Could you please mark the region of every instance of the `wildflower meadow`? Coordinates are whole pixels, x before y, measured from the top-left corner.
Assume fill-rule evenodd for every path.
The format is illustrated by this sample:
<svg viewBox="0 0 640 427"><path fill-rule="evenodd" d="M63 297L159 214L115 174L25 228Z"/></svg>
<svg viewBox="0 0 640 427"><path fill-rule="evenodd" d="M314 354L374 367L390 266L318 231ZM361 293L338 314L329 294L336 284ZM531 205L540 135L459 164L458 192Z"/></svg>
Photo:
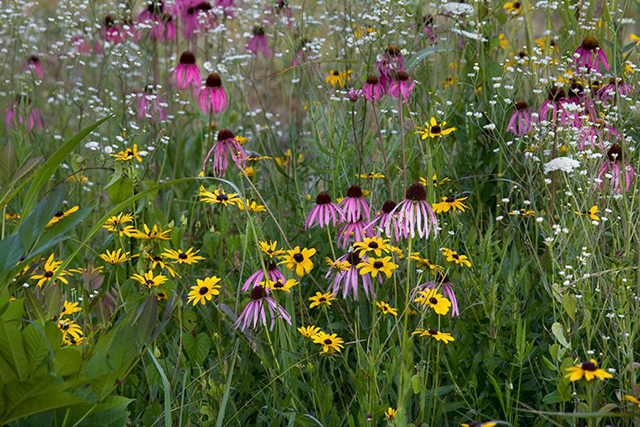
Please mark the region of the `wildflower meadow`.
<svg viewBox="0 0 640 427"><path fill-rule="evenodd" d="M0 210L0 426L408 426L425 427L638 426L640 421L640 159L640 25L639 0L118 0L4 0L0 9Z"/></svg>

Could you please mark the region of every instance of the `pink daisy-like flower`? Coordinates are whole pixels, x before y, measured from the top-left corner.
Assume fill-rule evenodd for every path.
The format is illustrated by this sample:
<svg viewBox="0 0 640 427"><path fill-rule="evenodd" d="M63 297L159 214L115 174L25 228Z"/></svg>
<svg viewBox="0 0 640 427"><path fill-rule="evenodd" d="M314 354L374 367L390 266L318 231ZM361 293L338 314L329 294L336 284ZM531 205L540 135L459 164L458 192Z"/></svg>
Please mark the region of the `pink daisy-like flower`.
<svg viewBox="0 0 640 427"><path fill-rule="evenodd" d="M370 210L368 204L363 196L362 189L357 185L353 185L347 190L347 195L338 205L343 211L345 220L349 222L358 222L363 215L368 222L370 219Z"/></svg>
<svg viewBox="0 0 640 427"><path fill-rule="evenodd" d="M615 100L617 94L621 96L626 96L630 94L633 90L622 78L611 77L607 85L603 86L597 93L599 98L604 101L610 101Z"/></svg>
<svg viewBox="0 0 640 427"><path fill-rule="evenodd" d="M551 109L551 125L555 127L558 124L564 125L568 121L574 117L568 113L565 108L568 102L564 89L554 85L549 89L547 101L546 99L540 107L539 116L541 121L548 120L548 114Z"/></svg>
<svg viewBox="0 0 640 427"><path fill-rule="evenodd" d="M308 229L314 225L318 225L322 228L329 225L332 222L333 227L344 220L344 215L341 209L337 205L333 203L330 195L326 192L320 192L316 198L316 205L312 208L307 217L305 223L305 228Z"/></svg>
<svg viewBox="0 0 640 427"><path fill-rule="evenodd" d="M200 1L183 11L182 16L182 20L183 24L182 29L182 34L185 39L192 39L203 29L209 29L217 27L216 17L211 4L207 1Z"/></svg>
<svg viewBox="0 0 640 427"><path fill-rule="evenodd" d="M434 30L434 20L432 15L429 15L424 17L424 34L427 38L429 40L430 44L433 44L436 38Z"/></svg>
<svg viewBox="0 0 640 427"><path fill-rule="evenodd" d="M368 234L373 234L373 230L378 236L382 230L387 236L391 236L391 229L393 228L393 234L396 240L399 240L401 236L403 236L401 224L398 221L397 215L391 214L394 210L397 204L391 200L387 200L383 205L381 210L370 223L366 225L365 229Z"/></svg>
<svg viewBox="0 0 640 427"><path fill-rule="evenodd" d="M362 89L356 89L352 87L348 92L347 94L347 98L353 103L357 102L360 97L362 97L363 93Z"/></svg>
<svg viewBox="0 0 640 427"><path fill-rule="evenodd" d="M269 49L267 44L267 40L265 35L264 28L260 26L255 26L252 31L252 37L247 41L246 46L246 50L250 52L256 56L260 51L266 59L272 55Z"/></svg>
<svg viewBox="0 0 640 427"><path fill-rule="evenodd" d="M205 87L200 91L199 100L199 104L201 108L205 113L210 113L217 114L223 111L226 111L228 107L228 102L226 94L222 86L222 82L220 76L216 73L211 73L206 80Z"/></svg>
<svg viewBox="0 0 640 427"><path fill-rule="evenodd" d="M396 79L390 84L388 92L390 96L394 98L399 98L401 95L404 101L404 102L408 102L408 99L415 84L415 83L409 76L405 71L400 71L396 73Z"/></svg>
<svg viewBox="0 0 640 427"><path fill-rule="evenodd" d="M459 308L454 290L448 276L438 272L436 280L429 281L414 288L411 297L413 301L419 292L427 290L436 289L440 292L440 288L444 296L451 301L451 317L458 316L460 315Z"/></svg>
<svg viewBox="0 0 640 427"><path fill-rule="evenodd" d="M589 70L594 70L599 71L599 65L601 64L607 72L610 68L605 53L599 46L599 42L593 37L586 37L581 44L576 50L574 54L574 65L577 67L587 68Z"/></svg>
<svg viewBox="0 0 640 427"><path fill-rule="evenodd" d="M26 130L29 132L35 128L40 131L43 127L40 111L38 108L32 106L30 99L26 96L17 96L15 101L10 104L5 111L5 120L7 128L11 129L15 124L22 126L25 121L25 117L27 117L26 122Z"/></svg>
<svg viewBox="0 0 640 427"><path fill-rule="evenodd" d="M630 188L632 180L634 176L634 170L629 162L623 162L622 157L623 154L622 147L615 142L608 151L606 157L607 157L601 167L597 176L602 181L599 188L604 189L604 178L610 179L610 186L619 194L623 189L627 192Z"/></svg>
<svg viewBox="0 0 640 427"><path fill-rule="evenodd" d="M121 26L117 24L110 15L106 15L104 21L103 31L103 36L104 40L114 45L119 44L124 38L125 34Z"/></svg>
<svg viewBox="0 0 640 427"><path fill-rule="evenodd" d="M365 230L366 223L361 217L357 220L352 222L346 222L338 233L337 237L339 245L343 248L347 248L351 242L359 241L363 241L367 234Z"/></svg>
<svg viewBox="0 0 640 427"><path fill-rule="evenodd" d="M395 46L389 46L386 51L382 56L380 60L376 62L376 65L379 75L380 84L386 89L389 82L393 80L397 72L404 71L405 62L399 48Z"/></svg>
<svg viewBox="0 0 640 427"><path fill-rule="evenodd" d="M410 235L413 239L417 232L418 236L422 238L428 238L432 231L435 237L437 233L437 219L431 207L426 200L427 193L425 187L418 183L414 183L406 191L405 199L396 206L390 214L392 215L397 213L398 219L399 233L406 238Z"/></svg>
<svg viewBox="0 0 640 427"><path fill-rule="evenodd" d="M376 76L369 76L366 81L364 85L362 90L366 99L370 101L376 101L381 98L385 95L386 91L385 87Z"/></svg>
<svg viewBox="0 0 640 427"><path fill-rule="evenodd" d="M141 119L145 118L153 121L157 123L167 119L167 115L161 99L153 85L148 85L145 90L138 93L136 101L137 117Z"/></svg>
<svg viewBox="0 0 640 427"><path fill-rule="evenodd" d="M584 150L586 145L589 144L594 151L599 144L601 150L605 149L605 142L611 141L612 137L622 141L620 134L612 127L603 123L600 119L597 122L591 125L582 127L578 134L578 144L581 150Z"/></svg>
<svg viewBox="0 0 640 427"><path fill-rule="evenodd" d="M271 320L270 330L273 330L276 318L282 318L291 326L291 317L282 306L281 306L273 299L268 296L266 289L259 285L254 287L251 293L251 300L238 317L234 325L235 328L239 328L243 331L250 326L256 328L259 322L266 327L267 325L267 311Z"/></svg>
<svg viewBox="0 0 640 427"><path fill-rule="evenodd" d="M242 287L242 291L246 291L252 289L260 283L264 281L265 275L264 269L260 268L248 278L245 282ZM270 262L266 265L268 280L275 282L281 281L286 282L284 275L279 271L275 262Z"/></svg>
<svg viewBox="0 0 640 427"><path fill-rule="evenodd" d="M342 297L346 300L348 293L352 291L354 300L358 300L358 292L360 281L368 300L373 294L372 280L369 274L360 275L356 265L367 260L359 257L357 252L352 252L344 255L338 258L337 262L341 264L347 262L346 270L342 268L336 269L330 269L325 278L329 278L334 274L331 284L331 292L337 296L342 287Z"/></svg>
<svg viewBox="0 0 640 427"><path fill-rule="evenodd" d="M39 79L43 79L44 75L44 71L43 70L40 62L38 56L33 55L29 57L25 69L37 75Z"/></svg>
<svg viewBox="0 0 640 427"><path fill-rule="evenodd" d="M528 134L532 127L532 114L526 102L522 100L518 100L515 104L516 108L511 117L508 123L506 131L512 133L517 136L522 136Z"/></svg>
<svg viewBox="0 0 640 427"><path fill-rule="evenodd" d="M171 15L165 11L165 5L160 1L149 3L146 9L139 13L136 19L138 23L147 25L151 27L149 31L149 36L153 39L160 41L174 40L176 33L176 28Z"/></svg>
<svg viewBox="0 0 640 427"><path fill-rule="evenodd" d="M224 177L228 166L228 155L230 154L237 167L241 170L244 170L247 156L243 148L238 141L237 141L233 132L226 128L220 130L217 137L217 141L210 149L203 163L203 171L206 167L206 163L213 152L214 163L213 168L213 173L215 176Z"/></svg>
<svg viewBox="0 0 640 427"><path fill-rule="evenodd" d="M194 54L190 51L186 51L181 54L179 63L174 70L171 79L171 83L177 86L180 90L184 90L187 86L191 85L198 89L201 84L201 76L199 68L196 64L196 59Z"/></svg>

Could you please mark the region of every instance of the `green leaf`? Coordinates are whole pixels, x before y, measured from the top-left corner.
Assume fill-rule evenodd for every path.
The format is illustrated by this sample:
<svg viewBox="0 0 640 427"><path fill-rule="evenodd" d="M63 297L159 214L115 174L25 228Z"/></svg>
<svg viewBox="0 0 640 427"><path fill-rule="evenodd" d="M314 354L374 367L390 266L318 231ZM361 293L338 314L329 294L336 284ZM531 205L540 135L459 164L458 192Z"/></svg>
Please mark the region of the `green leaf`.
<svg viewBox="0 0 640 427"><path fill-rule="evenodd" d="M449 52L453 49L446 47L432 46L419 51L408 59L406 63L406 68L408 72L411 72L418 64L420 62L429 56L435 53L442 52Z"/></svg>
<svg viewBox="0 0 640 427"><path fill-rule="evenodd" d="M55 374L59 376L66 376L78 373L82 367L82 355L80 347L66 347L58 350L55 354L53 366Z"/></svg>
<svg viewBox="0 0 640 427"><path fill-rule="evenodd" d="M110 199L113 204L118 204L130 197L134 194L134 183L132 179L127 177L122 177L116 181L108 187L107 186L107 191Z"/></svg>
<svg viewBox="0 0 640 427"><path fill-rule="evenodd" d="M138 342L142 345L146 343L152 333L157 320L157 300L154 294L150 293L144 303L138 308L138 312L134 320L136 326L136 330Z"/></svg>
<svg viewBox="0 0 640 427"><path fill-rule="evenodd" d="M31 365L31 370L34 371L39 367L46 356L48 352L46 337L43 330L42 330L39 325L32 323L23 329L24 344L27 355Z"/></svg>
<svg viewBox="0 0 640 427"><path fill-rule="evenodd" d="M14 268L24 254L24 248L17 233L13 234L0 241L0 275L11 269Z"/></svg>
<svg viewBox="0 0 640 427"><path fill-rule="evenodd" d="M576 320L576 312L577 300L575 296L571 294L564 294L563 296L562 305L565 310L571 319L575 322Z"/></svg>
<svg viewBox="0 0 640 427"><path fill-rule="evenodd" d="M563 327L560 323L556 322L552 325L552 332L560 344L567 348L571 347L570 346L570 343L568 343L564 335L564 332Z"/></svg>
<svg viewBox="0 0 640 427"><path fill-rule="evenodd" d="M200 332L195 336L186 333L183 337L183 346L190 360L196 365L201 365L209 353L211 345L211 338L205 333Z"/></svg>
<svg viewBox="0 0 640 427"><path fill-rule="evenodd" d="M3 421L3 425L12 421L30 416L39 413L53 410L55 409L68 407L79 404L86 403L86 401L68 392L53 392L55 393L40 394L24 401L15 407L11 413Z"/></svg>
<svg viewBox="0 0 640 427"><path fill-rule="evenodd" d="M21 333L17 326L11 323L6 322L0 323L0 355L12 366L18 377L18 379L23 380L27 378L29 373L29 364L24 347Z"/></svg>
<svg viewBox="0 0 640 427"><path fill-rule="evenodd" d="M25 197L22 209L22 213L23 217L29 214L35 203L36 198L38 194L54 173L56 169L79 143L88 135L99 126L114 115L110 115L90 125L79 132L68 141L56 150L44 163L38 170L33 178L32 183Z"/></svg>
<svg viewBox="0 0 640 427"><path fill-rule="evenodd" d="M19 224L18 233L23 246L27 252L32 246L41 235L47 224L61 207L64 196L64 188L62 187L40 201L27 217Z"/></svg>

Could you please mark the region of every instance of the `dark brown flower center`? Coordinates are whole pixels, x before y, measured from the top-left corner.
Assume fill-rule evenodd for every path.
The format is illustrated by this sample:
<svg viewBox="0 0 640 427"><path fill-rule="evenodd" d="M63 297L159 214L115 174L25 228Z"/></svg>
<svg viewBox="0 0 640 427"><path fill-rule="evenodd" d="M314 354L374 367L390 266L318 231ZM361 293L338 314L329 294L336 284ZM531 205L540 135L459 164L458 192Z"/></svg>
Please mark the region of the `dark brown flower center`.
<svg viewBox="0 0 640 427"><path fill-rule="evenodd" d="M264 36L264 28L260 26L257 26L253 28L252 32L254 36Z"/></svg>
<svg viewBox="0 0 640 427"><path fill-rule="evenodd" d="M378 243L374 241L370 241L372 242L369 242L368 247L372 249L378 249L379 247Z"/></svg>
<svg viewBox="0 0 640 427"><path fill-rule="evenodd" d="M277 264L274 262L270 262L268 266L267 267L268 270L271 271L276 270L277 268Z"/></svg>
<svg viewBox="0 0 640 427"><path fill-rule="evenodd" d="M438 333L438 331L434 329L430 329L427 331L429 335L437 335Z"/></svg>
<svg viewBox="0 0 640 427"><path fill-rule="evenodd" d="M303 262L304 258L304 257L301 253L297 253L293 255L293 259L298 263L299 263Z"/></svg>
<svg viewBox="0 0 640 427"><path fill-rule="evenodd" d="M581 365L582 370L587 371L595 371L597 370L597 366L592 362L590 361L586 361L588 362L583 362Z"/></svg>
<svg viewBox="0 0 640 427"><path fill-rule="evenodd" d="M548 95L548 99L554 102L556 102L562 99L566 98L566 95L563 88L556 86L552 86L549 90Z"/></svg>
<svg viewBox="0 0 640 427"><path fill-rule="evenodd" d="M334 75L332 76L339 76L340 74L340 72L336 70L334 70L332 74Z"/></svg>
<svg viewBox="0 0 640 427"><path fill-rule="evenodd" d="M409 80L409 76L406 72L402 71L400 71L396 73L396 78L397 76L398 81L405 81Z"/></svg>
<svg viewBox="0 0 640 427"><path fill-rule="evenodd" d="M583 40L582 45L583 48L589 50L594 50L599 47L599 43L595 38L591 37L588 37Z"/></svg>
<svg viewBox="0 0 640 427"><path fill-rule="evenodd" d="M321 302L326 302L326 298L324 297L320 297L318 301Z"/></svg>
<svg viewBox="0 0 640 427"><path fill-rule="evenodd" d="M207 294L207 293L209 289L206 287L204 286L199 289L199 294L201 295L203 295Z"/></svg>
<svg viewBox="0 0 640 427"><path fill-rule="evenodd" d="M235 136L233 132L228 129L224 128L219 131L217 139L219 140L217 141L223 141L229 139L233 139Z"/></svg>
<svg viewBox="0 0 640 427"><path fill-rule="evenodd" d="M430 303L434 305L436 305L438 303L438 299L434 297L431 297L429 300Z"/></svg>
<svg viewBox="0 0 640 427"><path fill-rule="evenodd" d="M183 260L188 258L187 254L181 252L180 254L179 252L178 258Z"/></svg>
<svg viewBox="0 0 640 427"><path fill-rule="evenodd" d="M208 2L203 2L196 6L196 9L199 11L208 11L212 10L212 7L210 3Z"/></svg>
<svg viewBox="0 0 640 427"><path fill-rule="evenodd" d="M400 55L400 49L396 46L395 46L392 45L387 48L387 53L391 56L395 57L399 55Z"/></svg>
<svg viewBox="0 0 640 427"><path fill-rule="evenodd" d="M284 288L285 286L285 284L280 280L279 280L274 283L273 287L277 289Z"/></svg>
<svg viewBox="0 0 640 427"><path fill-rule="evenodd" d="M447 203L453 203L455 200L455 198L453 197L447 197L445 201Z"/></svg>
<svg viewBox="0 0 640 427"><path fill-rule="evenodd" d="M159 15L162 13L163 7L163 2L161 1L156 1L152 3L150 3L147 7L147 11L152 14L155 15Z"/></svg>
<svg viewBox="0 0 640 427"><path fill-rule="evenodd" d="M431 133L436 134L436 135L441 133L442 129L441 130L441 126L437 125L433 126L430 128Z"/></svg>
<svg viewBox="0 0 640 427"><path fill-rule="evenodd" d="M378 84L379 79L375 76L371 76L367 77L366 83L369 84L374 85Z"/></svg>
<svg viewBox="0 0 640 427"><path fill-rule="evenodd" d="M30 55L29 61L33 63L39 63L39 58L37 56L33 55L31 57Z"/></svg>
<svg viewBox="0 0 640 427"><path fill-rule="evenodd" d="M56 212L54 216L58 218L60 218L64 216L64 212L63 211L60 211Z"/></svg>
<svg viewBox="0 0 640 427"><path fill-rule="evenodd" d="M263 287L258 285L253 288L253 289L251 293L251 299L254 300L259 300L263 299L266 295L266 293Z"/></svg>
<svg viewBox="0 0 640 427"><path fill-rule="evenodd" d="M321 192L317 195L316 200L316 204L321 205L325 205L331 203L332 200L330 196L327 192Z"/></svg>
<svg viewBox="0 0 640 427"><path fill-rule="evenodd" d="M206 86L209 87L217 88L222 86L222 82L220 76L216 73L210 73L206 80Z"/></svg>
<svg viewBox="0 0 640 427"><path fill-rule="evenodd" d="M354 198L358 198L362 197L363 194L361 188L357 185L353 185L348 189L347 193L347 197Z"/></svg>
<svg viewBox="0 0 640 427"><path fill-rule="evenodd" d="M396 203L391 200L387 200L383 205L382 208L382 212L385 213L391 213L396 206Z"/></svg>
<svg viewBox="0 0 640 427"><path fill-rule="evenodd" d="M413 183L407 190L406 195L406 199L414 201L425 201L427 194L425 189L422 185L418 183Z"/></svg>
<svg viewBox="0 0 640 427"><path fill-rule="evenodd" d="M621 146L616 143L614 143L610 148L607 153L607 156L610 161L614 162L619 161L622 157L623 152Z"/></svg>
<svg viewBox="0 0 640 427"><path fill-rule="evenodd" d="M384 266L383 262L379 261L375 261L373 264L373 267L376 269L380 269Z"/></svg>
<svg viewBox="0 0 640 427"><path fill-rule="evenodd" d="M324 344L329 345L330 345L332 344L332 340L329 338L328 338L324 340Z"/></svg>
<svg viewBox="0 0 640 427"><path fill-rule="evenodd" d="M523 100L517 100L515 104L517 110L522 111L520 110L524 110L528 108L528 104Z"/></svg>
<svg viewBox="0 0 640 427"><path fill-rule="evenodd" d="M104 24L106 28L110 28L114 26L115 24L114 20L113 19L110 15L106 15L104 19Z"/></svg>
<svg viewBox="0 0 640 427"><path fill-rule="evenodd" d="M145 283L150 286L153 285L154 285L154 281L149 279L145 280Z"/></svg>
<svg viewBox="0 0 640 427"><path fill-rule="evenodd" d="M196 60L195 55L190 51L186 51L181 54L179 62L182 64L188 65L195 64Z"/></svg>
<svg viewBox="0 0 640 427"><path fill-rule="evenodd" d="M51 271L46 271L44 275L45 277L50 278L55 274Z"/></svg>
<svg viewBox="0 0 640 427"><path fill-rule="evenodd" d="M518 54L519 58L522 59L523 59L527 57L527 53L524 51L520 51Z"/></svg>
<svg viewBox="0 0 640 427"><path fill-rule="evenodd" d="M360 263L361 262L361 258L359 256L356 252L353 252L348 255L346 259L349 264L353 266L354 266Z"/></svg>

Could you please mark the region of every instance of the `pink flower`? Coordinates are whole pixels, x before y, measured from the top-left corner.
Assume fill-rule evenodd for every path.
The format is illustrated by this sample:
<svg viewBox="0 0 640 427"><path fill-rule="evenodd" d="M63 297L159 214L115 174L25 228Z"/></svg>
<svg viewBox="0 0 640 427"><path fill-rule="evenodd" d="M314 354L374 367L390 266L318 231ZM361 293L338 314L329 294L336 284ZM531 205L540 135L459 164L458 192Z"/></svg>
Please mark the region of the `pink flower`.
<svg viewBox="0 0 640 427"><path fill-rule="evenodd" d="M633 90L628 84L624 82L622 78L611 77L608 84L604 86L599 90L597 94L600 99L604 101L608 101L615 100L617 94L622 96L626 96L630 94Z"/></svg>
<svg viewBox="0 0 640 427"><path fill-rule="evenodd" d="M454 290L452 285L450 282L448 275L443 275L440 273L438 273L438 278L434 281L430 281L416 287L412 291L412 295L411 299L413 300L417 294L421 291L435 289L442 290L443 295L450 300L451 304L451 317L458 316L460 315L459 308Z"/></svg>
<svg viewBox="0 0 640 427"><path fill-rule="evenodd" d="M603 180L600 184L600 188L603 189L604 185L603 177L610 179L610 186L619 194L622 190L629 191L634 174L634 171L629 162L623 162L622 156L623 152L621 146L616 143L614 143L608 151L607 154L607 158L602 165L597 176L599 180Z"/></svg>
<svg viewBox="0 0 640 427"><path fill-rule="evenodd" d="M432 45L436 38L434 30L434 20L432 15L427 15L429 16L424 17L424 34Z"/></svg>
<svg viewBox="0 0 640 427"><path fill-rule="evenodd" d="M233 132L226 128L220 130L218 134L217 141L210 149L203 163L203 170L205 170L207 162L212 153L214 162L213 169L213 173L215 176L224 177L228 166L228 155L230 154L237 167L241 170L244 170L247 157L245 151L235 138Z"/></svg>
<svg viewBox="0 0 640 427"><path fill-rule="evenodd" d="M201 1L194 6L188 7L182 14L182 21L183 23L182 32L184 39L190 39L196 36L202 29L213 28L217 25L215 13L213 12L213 8L208 1Z"/></svg>
<svg viewBox="0 0 640 427"><path fill-rule="evenodd" d="M378 77L374 76L369 76L366 81L363 87L363 91L366 99L370 101L376 101L384 96L386 91L385 86L379 81Z"/></svg>
<svg viewBox="0 0 640 427"><path fill-rule="evenodd" d="M346 221L351 222L358 222L363 215L368 222L371 216L369 207L363 196L361 188L357 185L352 185L347 192L347 196L338 205L342 210L345 216Z"/></svg>
<svg viewBox="0 0 640 427"><path fill-rule="evenodd" d="M405 199L396 206L390 214L392 215L397 213L398 217L398 222L399 234L406 238L410 235L413 239L417 232L418 236L422 238L428 238L432 231L435 237L437 233L437 220L431 207L426 200L427 193L424 187L418 183L414 183L406 191Z"/></svg>
<svg viewBox="0 0 640 427"><path fill-rule="evenodd" d="M199 98L199 104L201 108L205 113L210 113L217 114L223 111L226 111L228 107L228 101L224 90L222 87L222 82L220 76L216 73L211 73L206 80L205 87L200 91Z"/></svg>
<svg viewBox="0 0 640 427"><path fill-rule="evenodd" d="M251 293L251 300L242 312L238 317L234 325L235 328L239 328L243 331L251 326L255 329L259 321L265 328L267 324L267 311L271 320L271 325L270 330L273 330L276 318L283 318L289 324L291 324L291 317L284 308L279 305L275 300L267 296L267 291L260 285L254 287Z"/></svg>
<svg viewBox="0 0 640 427"><path fill-rule="evenodd" d="M250 52L256 56L260 51L265 58L269 58L271 54L267 45L267 41L265 35L264 29L260 26L255 26L252 31L253 36L247 41L246 46L246 50Z"/></svg>
<svg viewBox="0 0 640 427"><path fill-rule="evenodd" d="M242 287L242 291L246 291L255 287L259 285L259 283L264 281L265 275L264 269L261 268L251 275L245 282ZM286 282L284 275L279 271L275 262L270 262L267 266L267 270L268 280L275 282L281 281Z"/></svg>
<svg viewBox="0 0 640 427"><path fill-rule="evenodd" d="M179 63L172 72L171 83L177 86L180 90L184 90L187 86L191 85L198 89L201 84L201 78L200 71L196 63L195 55L189 51L185 51L180 57Z"/></svg>
<svg viewBox="0 0 640 427"><path fill-rule="evenodd" d="M32 107L30 99L25 96L18 96L15 101L8 106L5 112L5 120L7 128L11 129L16 124L22 126L25 121L24 117L27 117L26 126L27 131L30 132L34 127L38 130L42 130L43 126L39 108Z"/></svg>
<svg viewBox="0 0 640 427"><path fill-rule="evenodd" d="M512 133L517 136L522 136L526 134L531 130L532 126L532 114L526 102L522 100L518 100L515 104L516 108L509 121L506 131Z"/></svg>
<svg viewBox="0 0 640 427"><path fill-rule="evenodd" d="M574 54L574 65L577 67L585 67L589 70L594 70L599 71L599 63L603 66L606 71L610 70L605 53L599 46L599 42L593 37L586 37L581 44L576 50Z"/></svg>
<svg viewBox="0 0 640 427"><path fill-rule="evenodd" d="M357 220L352 222L346 222L338 233L337 235L338 243L342 248L347 248L351 242L359 241L363 241L367 234L365 230L366 223L361 217Z"/></svg>
<svg viewBox="0 0 640 427"><path fill-rule="evenodd" d="M165 41L174 39L176 35L176 28L171 15L166 12L163 3L159 1L159 2L149 4L146 9L139 13L136 19L138 23L142 23L151 26L149 33L150 37L159 41Z"/></svg>
<svg viewBox="0 0 640 427"><path fill-rule="evenodd" d="M163 102L152 85L149 85L142 91L137 94L136 106L138 112L137 117L141 119L145 118L153 121L157 123L167 119L167 114L164 107L162 106Z"/></svg>
<svg viewBox="0 0 640 427"><path fill-rule="evenodd" d="M397 205L391 200L387 200L383 205L379 214L375 216L373 220L365 226L365 230L368 234L372 234L375 230L375 234L379 235L381 231L385 232L386 236L391 236L391 228L393 228L395 240L399 240L402 235L403 237L402 229L403 229L400 223L398 223L398 219L396 214L391 214Z"/></svg>
<svg viewBox="0 0 640 427"><path fill-rule="evenodd" d="M44 75L44 73L40 62L38 57L34 55L33 55L29 57L29 58L26 65L26 70L36 74L37 75L39 79L43 79Z"/></svg>
<svg viewBox="0 0 640 427"><path fill-rule="evenodd" d="M599 120L592 125L582 127L578 134L578 143L581 150L584 150L587 142L594 151L597 143L603 151L605 146L604 142L612 140L612 137L622 141L620 134L612 127L603 123Z"/></svg>
<svg viewBox="0 0 640 427"><path fill-rule="evenodd" d="M341 209L333 203L329 194L325 192L320 192L316 198L316 205L309 213L305 222L305 229L311 228L314 224L318 225L322 228L329 225L332 221L334 228L338 222L339 223L344 220L344 215Z"/></svg>
<svg viewBox="0 0 640 427"><path fill-rule="evenodd" d="M404 68L405 62L399 48L395 46L389 46L386 51L382 56L381 60L377 61L376 65L379 75L380 84L386 89L387 87L387 83L392 80L397 72L401 71L405 71Z"/></svg>
<svg viewBox="0 0 640 427"><path fill-rule="evenodd" d="M356 89L352 87L348 92L347 95L348 99L352 102L357 102L359 98L363 95L363 93L362 89Z"/></svg>
<svg viewBox="0 0 640 427"><path fill-rule="evenodd" d="M548 120L548 113L551 108L551 126L554 127L559 124L563 125L575 117L567 112L565 108L569 102L566 97L564 90L560 87L556 86L552 86L549 91L547 100L544 101L540 108L539 115L540 116L539 120Z"/></svg>
<svg viewBox="0 0 640 427"><path fill-rule="evenodd" d="M104 40L112 44L116 45L120 43L124 38L124 34L121 25L116 24L116 23L110 15L106 15L104 20L103 35Z"/></svg>
<svg viewBox="0 0 640 427"><path fill-rule="evenodd" d="M357 265L361 262L367 260L359 257L357 252L352 252L342 256L336 261L348 263L348 270L340 270L331 269L324 277L328 279L333 273L334 275L331 284L331 292L337 296L341 287L342 289L342 296L345 300L351 290L354 300L358 300L358 291L360 280L367 299L373 296L373 288L370 274L360 275L357 269Z"/></svg>
<svg viewBox="0 0 640 427"><path fill-rule="evenodd" d="M389 96L395 98L399 98L401 95L405 103L407 102L412 90L415 85L415 81L411 80L408 74L404 71L400 71L396 73L396 79L390 84L389 89Z"/></svg>

